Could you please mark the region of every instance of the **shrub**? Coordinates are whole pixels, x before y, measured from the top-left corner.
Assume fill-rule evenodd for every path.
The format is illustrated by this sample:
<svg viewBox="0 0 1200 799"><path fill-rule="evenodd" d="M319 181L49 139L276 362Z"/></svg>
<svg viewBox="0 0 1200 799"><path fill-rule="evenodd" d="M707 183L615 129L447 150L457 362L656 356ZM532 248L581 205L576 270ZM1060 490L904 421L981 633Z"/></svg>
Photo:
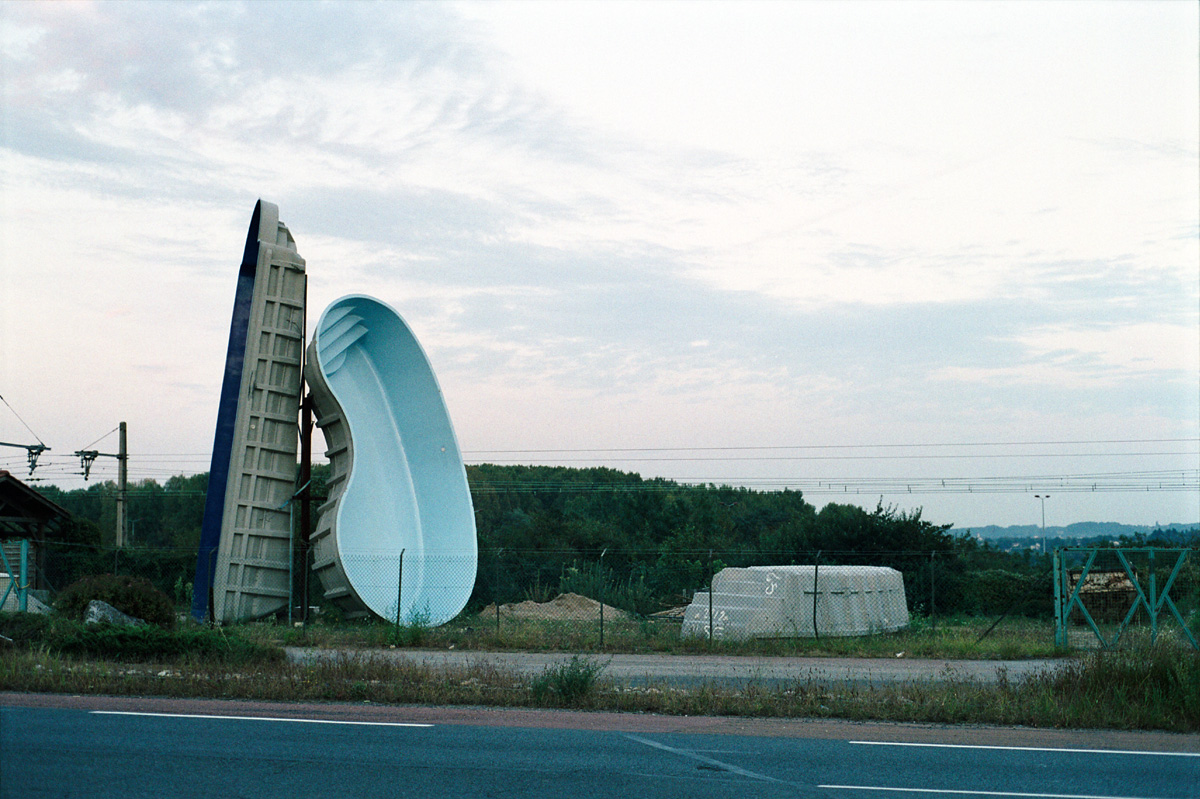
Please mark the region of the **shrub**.
<svg viewBox="0 0 1200 799"><path fill-rule="evenodd" d="M422 645L432 629L430 622L431 615L428 609L416 610L410 612L407 622L396 626L391 637L395 646L410 646L414 647Z"/></svg>
<svg viewBox="0 0 1200 799"><path fill-rule="evenodd" d="M577 704L591 692L607 664L603 664L575 655L569 661L548 667L531 682L531 690L535 701L540 704L552 703L567 705Z"/></svg>
<svg viewBox="0 0 1200 799"><path fill-rule="evenodd" d="M30 613L0 613L0 634L10 639L16 644L22 645L41 640L50 627L50 620L47 616Z"/></svg>
<svg viewBox="0 0 1200 799"><path fill-rule="evenodd" d="M108 625L86 625L64 618L53 618L32 614L16 614L0 613L0 634L10 638L16 648L27 650L42 650L53 653L81 657L93 657L125 662L177 661L182 658L192 662L243 665L282 662L286 656L280 647L255 642L221 629L193 626L171 631L154 626L120 627Z"/></svg>
<svg viewBox="0 0 1200 799"><path fill-rule="evenodd" d="M129 575L102 574L85 577L68 586L55 599L55 609L67 618L82 622L89 603L93 600L102 600L128 615L171 630L175 623L175 615L172 601L146 579Z"/></svg>

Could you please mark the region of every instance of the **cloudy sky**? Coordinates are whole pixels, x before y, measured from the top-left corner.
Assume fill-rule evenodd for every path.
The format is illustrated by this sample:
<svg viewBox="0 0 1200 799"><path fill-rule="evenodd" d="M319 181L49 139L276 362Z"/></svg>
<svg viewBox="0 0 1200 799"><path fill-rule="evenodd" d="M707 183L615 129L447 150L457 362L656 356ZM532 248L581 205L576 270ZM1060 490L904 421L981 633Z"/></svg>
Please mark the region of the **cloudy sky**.
<svg viewBox="0 0 1200 799"><path fill-rule="evenodd" d="M1044 492L1048 525L1095 520L1145 524L1200 521L1200 66L1197 3L384 3L48 3L0 2L3 106L0 142L0 441L49 445L36 475L69 487L83 486L74 449L116 450L116 423L128 421L132 479L207 470L237 268L255 200L276 202L309 267L309 327L334 298L361 291L391 303L414 327L440 379L467 461L603 465L683 480L803 490L812 502L889 503L956 526L1039 523ZM24 475L24 451L0 447L0 466ZM91 479L112 479L116 461L100 458Z"/></svg>

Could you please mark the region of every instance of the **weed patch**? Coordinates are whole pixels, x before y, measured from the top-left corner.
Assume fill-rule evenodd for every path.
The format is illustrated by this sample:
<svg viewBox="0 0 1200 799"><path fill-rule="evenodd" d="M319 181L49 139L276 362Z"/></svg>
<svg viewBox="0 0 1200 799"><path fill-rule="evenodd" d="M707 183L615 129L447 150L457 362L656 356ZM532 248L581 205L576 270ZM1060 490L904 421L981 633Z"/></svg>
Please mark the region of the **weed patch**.
<svg viewBox="0 0 1200 799"><path fill-rule="evenodd" d="M534 701L538 704L548 704L570 706L579 705L594 689L599 677L607 665L588 658L575 655L568 661L548 667L541 674L534 678L530 686Z"/></svg>

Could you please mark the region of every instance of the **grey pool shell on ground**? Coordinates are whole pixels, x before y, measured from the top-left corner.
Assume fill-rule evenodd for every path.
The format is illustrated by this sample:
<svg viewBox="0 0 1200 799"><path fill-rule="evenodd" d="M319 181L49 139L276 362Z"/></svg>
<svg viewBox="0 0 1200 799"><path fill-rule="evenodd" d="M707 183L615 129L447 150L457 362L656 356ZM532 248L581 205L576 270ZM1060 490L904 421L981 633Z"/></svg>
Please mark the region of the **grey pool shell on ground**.
<svg viewBox="0 0 1200 799"><path fill-rule="evenodd" d="M765 637L861 636L906 628L909 620L902 574L893 568L868 566L766 565L746 567L726 567L716 574L712 582L712 592L697 592L685 612L681 636L737 640Z"/></svg>
<svg viewBox="0 0 1200 799"><path fill-rule="evenodd" d="M318 423L324 432L331 469L328 500L322 507L313 540L315 568L328 598L350 616L372 613L385 619L438 625L460 613L473 589L478 564L474 514L460 450L433 370L415 335L395 310L382 301L363 295L351 295L334 301L323 313L309 348L306 370Z"/></svg>

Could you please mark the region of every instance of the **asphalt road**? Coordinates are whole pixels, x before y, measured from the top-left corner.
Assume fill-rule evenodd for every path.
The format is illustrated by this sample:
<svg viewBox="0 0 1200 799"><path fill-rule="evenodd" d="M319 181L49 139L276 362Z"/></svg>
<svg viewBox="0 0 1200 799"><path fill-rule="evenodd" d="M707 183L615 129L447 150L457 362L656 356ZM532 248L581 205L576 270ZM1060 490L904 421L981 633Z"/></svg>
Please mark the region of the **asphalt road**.
<svg viewBox="0 0 1200 799"><path fill-rule="evenodd" d="M272 799L276 797L541 797L655 799L662 797L819 797L831 799L879 799L883 797L1028 797L1032 799L1178 799L1200 796L1200 736L812 722L797 720L682 719L641 715L337 705L315 705L0 694L0 799L35 797L202 797Z"/></svg>
<svg viewBox="0 0 1200 799"><path fill-rule="evenodd" d="M707 683L737 687L752 682L768 686L790 684L798 680L833 685L880 685L890 683L946 681L952 680L995 683L1002 673L1012 680L1039 671L1058 668L1063 660L956 661L899 657L883 659L727 656L640 654L588 655L593 662L606 664L601 678L624 685L665 685L687 687ZM484 652L398 648L339 652L314 648L287 648L289 659L301 662L330 657L386 657L438 667L466 667L485 663L524 674L535 675L554 665L571 660L571 655L558 653Z"/></svg>

